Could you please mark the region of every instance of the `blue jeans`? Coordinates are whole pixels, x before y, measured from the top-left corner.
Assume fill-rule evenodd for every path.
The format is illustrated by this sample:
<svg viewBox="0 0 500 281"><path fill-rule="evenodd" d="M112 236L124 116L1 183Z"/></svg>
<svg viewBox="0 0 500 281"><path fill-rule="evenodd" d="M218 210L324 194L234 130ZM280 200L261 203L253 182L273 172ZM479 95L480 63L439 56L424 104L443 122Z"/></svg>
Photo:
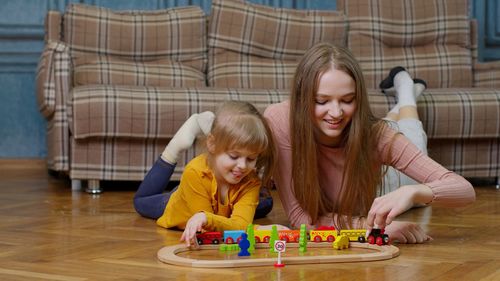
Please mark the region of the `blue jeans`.
<svg viewBox="0 0 500 281"><path fill-rule="evenodd" d="M136 211L141 215L148 218L157 219L163 215L165 209L171 194L177 190L177 187L171 191L165 193L164 191L170 181L171 175L172 175L176 165L166 162L160 157L151 168L140 185L134 197L134 206Z"/></svg>

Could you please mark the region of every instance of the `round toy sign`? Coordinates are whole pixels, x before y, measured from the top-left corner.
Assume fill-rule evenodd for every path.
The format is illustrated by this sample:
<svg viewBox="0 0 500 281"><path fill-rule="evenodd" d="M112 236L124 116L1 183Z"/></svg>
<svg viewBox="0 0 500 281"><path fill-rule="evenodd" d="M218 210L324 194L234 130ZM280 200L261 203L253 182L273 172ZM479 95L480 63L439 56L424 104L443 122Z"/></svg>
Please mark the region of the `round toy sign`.
<svg viewBox="0 0 500 281"><path fill-rule="evenodd" d="M277 240L276 242L275 240L274 248L276 252L285 252L286 248L286 244L285 241L283 241Z"/></svg>

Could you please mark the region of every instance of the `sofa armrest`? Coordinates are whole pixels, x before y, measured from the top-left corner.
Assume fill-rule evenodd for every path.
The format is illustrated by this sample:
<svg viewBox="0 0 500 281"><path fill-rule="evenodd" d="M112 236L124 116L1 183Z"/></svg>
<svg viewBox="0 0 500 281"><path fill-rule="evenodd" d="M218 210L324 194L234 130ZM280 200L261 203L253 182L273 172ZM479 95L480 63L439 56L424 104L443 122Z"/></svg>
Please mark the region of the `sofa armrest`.
<svg viewBox="0 0 500 281"><path fill-rule="evenodd" d="M69 118L67 112L67 102L71 87L70 79L71 75L71 63L68 46L61 42L49 41L46 45L39 62L37 70L36 80L37 100L40 111L47 120L47 147L48 151L47 160L48 168L55 171L69 171Z"/></svg>
<svg viewBox="0 0 500 281"><path fill-rule="evenodd" d="M37 87L37 99L40 112L48 119L53 115L57 107L66 107L65 95L68 94L70 85L70 65L71 63L68 48L65 43L52 41L48 43L43 51L37 67L36 83Z"/></svg>
<svg viewBox="0 0 500 281"><path fill-rule="evenodd" d="M478 62L474 63L474 87L496 88L500 88L500 61L492 61L490 62Z"/></svg>

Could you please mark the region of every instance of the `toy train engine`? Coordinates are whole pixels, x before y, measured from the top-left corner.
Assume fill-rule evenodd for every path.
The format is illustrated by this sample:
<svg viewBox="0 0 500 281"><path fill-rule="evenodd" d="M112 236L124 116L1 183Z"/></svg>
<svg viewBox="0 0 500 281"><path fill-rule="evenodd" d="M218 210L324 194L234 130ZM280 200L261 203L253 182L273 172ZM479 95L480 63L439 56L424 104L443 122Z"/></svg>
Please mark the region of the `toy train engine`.
<svg viewBox="0 0 500 281"><path fill-rule="evenodd" d="M385 245L387 245L389 242L389 236L386 234L384 234L384 230L382 229L372 229L367 239L369 244L376 244L380 246Z"/></svg>
<svg viewBox="0 0 500 281"><path fill-rule="evenodd" d="M221 232L206 232L202 233L198 233L196 236L197 241L199 245L208 244L220 244L223 240L223 238Z"/></svg>

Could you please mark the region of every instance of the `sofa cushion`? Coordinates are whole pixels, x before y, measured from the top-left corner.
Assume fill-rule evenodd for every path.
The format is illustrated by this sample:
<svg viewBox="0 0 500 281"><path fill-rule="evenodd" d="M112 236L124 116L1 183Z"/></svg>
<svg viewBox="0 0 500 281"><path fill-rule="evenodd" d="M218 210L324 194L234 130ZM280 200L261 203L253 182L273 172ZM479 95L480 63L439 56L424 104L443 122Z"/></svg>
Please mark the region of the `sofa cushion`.
<svg viewBox="0 0 500 281"><path fill-rule="evenodd" d="M70 4L64 16L64 28L63 39L69 46L73 57L89 54L110 55L138 61L144 61L163 59L186 63L201 72L205 72L206 54L206 17L200 7L196 6L181 7L151 11L114 11L104 8L79 4Z"/></svg>
<svg viewBox="0 0 500 281"><path fill-rule="evenodd" d="M130 86L88 85L73 88L71 95L72 99L68 103L68 116L72 133L75 139L100 138L113 138L166 139L172 137L191 114L209 110L214 112L219 104L226 100L240 100L252 103L262 112L270 104L279 102L288 97L289 90L230 89L212 88L203 87L199 88L146 87Z"/></svg>
<svg viewBox="0 0 500 281"><path fill-rule="evenodd" d="M75 86L94 84L115 85L154 86L183 87L205 86L205 75L194 67L175 61L165 59L150 61L134 61L112 56L102 56L92 55L90 56L83 56L75 59L73 71L74 83Z"/></svg>
<svg viewBox="0 0 500 281"><path fill-rule="evenodd" d="M297 61L309 47L318 42L322 41L345 45L345 18L343 14L337 11L300 10L294 9L276 8L234 0L213 0L210 18L208 39L209 51L209 65L207 73L208 86L217 87L260 88L290 88L290 81L294 73Z"/></svg>
<svg viewBox="0 0 500 281"><path fill-rule="evenodd" d="M378 88L378 84L387 74L392 67L399 65L406 67L414 77L418 77L426 80L430 88L472 87L472 60L470 30L467 0L422 0L418 1L380 0L375 1L363 0L338 0L338 9L345 13L349 22L348 41L348 46L360 62L367 81L367 88Z"/></svg>
<svg viewBox="0 0 500 281"><path fill-rule="evenodd" d="M287 98L289 94L288 90L271 89L267 90L257 89L193 88L137 87L95 85L77 87L73 89L69 110L72 114L71 127L75 139L115 137L153 139L158 138L164 139L172 137L185 120L193 113L209 110L214 111L218 105L225 100L237 99L253 103L258 109L263 110L270 104L279 102ZM485 89L471 88L467 89L429 89L419 98L418 107L425 131L430 139L463 139L497 138L500 133L500 100L500 91ZM384 117L388 111L395 103L395 97L383 95L379 91L369 90L370 105L376 117Z"/></svg>

